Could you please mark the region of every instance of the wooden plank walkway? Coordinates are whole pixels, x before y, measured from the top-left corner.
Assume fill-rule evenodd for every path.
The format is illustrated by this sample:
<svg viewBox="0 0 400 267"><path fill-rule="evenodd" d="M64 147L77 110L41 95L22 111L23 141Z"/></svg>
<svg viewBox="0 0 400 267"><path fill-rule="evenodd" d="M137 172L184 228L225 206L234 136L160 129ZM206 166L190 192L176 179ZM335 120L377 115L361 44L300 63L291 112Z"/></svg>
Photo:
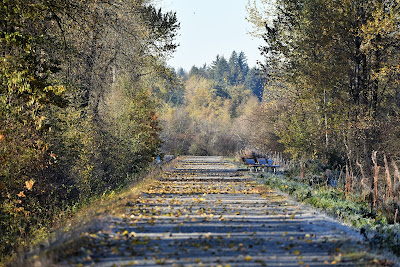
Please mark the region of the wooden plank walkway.
<svg viewBox="0 0 400 267"><path fill-rule="evenodd" d="M174 266L325 266L329 265L352 266L360 266L380 265L379 261L373 258L357 233L320 213L297 203L274 191L267 189L243 174L236 172L236 166L219 157L185 157L181 162L141 196L136 203L131 203L127 208L125 213L118 217L111 217L105 221L103 229L85 235L86 241L78 255L67 255L57 264L61 266L157 266L161 265Z"/></svg>

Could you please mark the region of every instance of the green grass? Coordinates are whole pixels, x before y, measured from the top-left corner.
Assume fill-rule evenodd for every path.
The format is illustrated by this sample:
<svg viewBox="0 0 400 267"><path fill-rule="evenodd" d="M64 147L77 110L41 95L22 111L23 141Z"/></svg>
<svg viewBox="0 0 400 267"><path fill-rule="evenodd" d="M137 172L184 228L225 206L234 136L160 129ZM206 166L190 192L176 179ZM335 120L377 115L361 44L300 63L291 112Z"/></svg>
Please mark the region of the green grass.
<svg viewBox="0 0 400 267"><path fill-rule="evenodd" d="M388 249L400 257L400 224L388 224L386 218L380 213L375 214L369 210L367 203L363 202L359 196L354 196L350 199L346 199L343 189L339 187L319 186L310 186L304 183L290 179L283 175L276 175L267 173L258 175L265 183L269 187L277 189L291 196L297 200L308 204L316 208L321 210L330 215L337 218L341 221L351 225L356 228L365 230L368 237L368 242L374 247Z"/></svg>

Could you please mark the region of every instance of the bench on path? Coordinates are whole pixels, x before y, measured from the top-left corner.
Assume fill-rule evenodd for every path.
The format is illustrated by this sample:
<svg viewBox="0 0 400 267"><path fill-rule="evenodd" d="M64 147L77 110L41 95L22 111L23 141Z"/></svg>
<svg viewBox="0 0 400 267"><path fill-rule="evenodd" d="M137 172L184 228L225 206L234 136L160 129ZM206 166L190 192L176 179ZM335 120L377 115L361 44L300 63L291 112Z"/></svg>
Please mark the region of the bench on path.
<svg viewBox="0 0 400 267"><path fill-rule="evenodd" d="M261 165L255 162L255 159L249 158L244 158L243 160L248 169L251 170L253 168L256 172L259 168L263 167Z"/></svg>
<svg viewBox="0 0 400 267"><path fill-rule="evenodd" d="M247 169L251 171L253 169L257 172L259 169L263 171L270 169L275 173L276 171L276 169L280 167L280 165L276 165L274 164L272 159L259 158L255 159L251 158L243 158L244 163L247 167Z"/></svg>
<svg viewBox="0 0 400 267"><path fill-rule="evenodd" d="M279 165L275 165L273 164L273 160L271 159L267 159L267 160L264 158L257 158L257 161L260 166L264 169L265 168L271 168L274 172L275 173L277 168L281 167Z"/></svg>

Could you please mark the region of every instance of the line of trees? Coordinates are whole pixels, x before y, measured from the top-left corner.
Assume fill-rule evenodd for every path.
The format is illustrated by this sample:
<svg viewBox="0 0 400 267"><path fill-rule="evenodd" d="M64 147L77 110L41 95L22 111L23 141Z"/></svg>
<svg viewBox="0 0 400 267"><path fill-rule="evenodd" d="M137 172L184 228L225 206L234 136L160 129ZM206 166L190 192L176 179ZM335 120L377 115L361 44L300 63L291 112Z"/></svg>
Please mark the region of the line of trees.
<svg viewBox="0 0 400 267"><path fill-rule="evenodd" d="M399 77L400 49L399 45L400 35L400 19L398 15L400 5L399 1L357 1L335 0L329 1L307 0L279 0L273 2L263 1L266 9L273 3L277 8L269 22L265 22L264 10L250 4L250 17L255 23L264 20L264 37L266 44L262 49L265 60L263 70L269 77L269 88L272 93L266 104L279 110L278 115L273 119L286 150L296 157L322 158L332 162L339 159L346 161L349 157L371 163L371 155L373 150L382 150L396 158L400 157L396 147L398 143L399 97L398 83Z"/></svg>
<svg viewBox="0 0 400 267"><path fill-rule="evenodd" d="M145 0L84 0L80 1L66 0L5 0L0 2L0 252L3 260L12 256L18 249L27 245L31 236L42 232L58 223L62 215L95 197L131 182L135 173L146 167L159 152L161 144L159 137L158 103L151 94L152 85L173 77L164 62L178 46L174 41L179 25L175 13L164 13Z"/></svg>
<svg viewBox="0 0 400 267"><path fill-rule="evenodd" d="M272 132L269 125L256 119L265 116L264 109L261 102L265 94L264 89L265 79L257 68L249 68L246 56L243 52L238 53L233 51L229 59L219 56L209 65L205 64L201 67L193 66L188 73L181 69L177 69L176 74L181 81L181 85L176 86L169 98L174 101L166 102L161 116L163 148L164 153L207 155L230 155L248 146L256 146L260 148L272 148L276 150L280 150L280 145L276 143L276 137Z"/></svg>
<svg viewBox="0 0 400 267"><path fill-rule="evenodd" d="M229 88L235 86L239 86L243 85L246 89L252 90L250 91L261 100L263 95L264 85L264 81L259 71L256 67L250 68L247 62L247 58L244 52L238 53L234 50L228 60L223 56L217 55L215 60L208 66L206 64L199 68L200 67L193 66L187 74L183 69L178 69L177 75L185 80L195 75L209 79L213 81L220 92L218 93L226 98L229 97Z"/></svg>
<svg viewBox="0 0 400 267"><path fill-rule="evenodd" d="M379 175L378 165L386 167L386 173L397 172L396 162L400 159L399 147L400 97L399 83L400 79L400 2L396 0L330 0L326 1L314 0L263 0L257 3L252 1L248 3L249 19L255 26L254 34L264 37L265 43L262 52L265 60L261 70L268 76L268 85L269 97L265 99L265 107L271 116L263 118L274 125L274 132L284 146L286 152L298 159L318 159L335 168L346 168L346 189L351 191L357 184L369 197L369 203L395 206L400 204L391 203L393 194L398 194L399 184L389 175ZM392 161L393 168L389 166L388 161ZM382 194L378 198L378 189ZM395 213L396 208L390 212Z"/></svg>

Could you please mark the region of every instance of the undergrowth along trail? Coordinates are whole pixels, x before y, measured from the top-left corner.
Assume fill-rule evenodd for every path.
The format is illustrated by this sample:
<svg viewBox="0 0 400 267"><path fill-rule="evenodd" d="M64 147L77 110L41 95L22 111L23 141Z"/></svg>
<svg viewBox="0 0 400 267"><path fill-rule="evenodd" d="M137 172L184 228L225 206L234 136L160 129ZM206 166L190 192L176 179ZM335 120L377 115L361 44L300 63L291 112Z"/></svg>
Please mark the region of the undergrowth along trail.
<svg viewBox="0 0 400 267"><path fill-rule="evenodd" d="M354 199L346 198L344 192L340 188L325 186L312 187L302 182L289 179L283 175L262 174L257 176L268 186L276 189L288 194L293 197L298 201L306 203L332 216L337 218L341 221L350 225L358 229L363 235L372 248L381 248L392 251L398 256L400 255L400 226L398 223L392 224L388 224L386 218L381 214L371 213L367 204L359 201L354 196Z"/></svg>
<svg viewBox="0 0 400 267"><path fill-rule="evenodd" d="M184 157L178 164L150 187L135 201L126 202L120 212L103 221L104 228L83 233L79 241L81 246L76 249L66 249L59 257L57 264L64 266L151 266L164 264L178 266L275 266L282 265L287 266L310 265L308 266L339 264L347 266L364 265L390 265L389 261L374 256L362 242L361 238L357 233L325 216L291 200L251 179L248 175L236 171L236 167L220 157Z"/></svg>

